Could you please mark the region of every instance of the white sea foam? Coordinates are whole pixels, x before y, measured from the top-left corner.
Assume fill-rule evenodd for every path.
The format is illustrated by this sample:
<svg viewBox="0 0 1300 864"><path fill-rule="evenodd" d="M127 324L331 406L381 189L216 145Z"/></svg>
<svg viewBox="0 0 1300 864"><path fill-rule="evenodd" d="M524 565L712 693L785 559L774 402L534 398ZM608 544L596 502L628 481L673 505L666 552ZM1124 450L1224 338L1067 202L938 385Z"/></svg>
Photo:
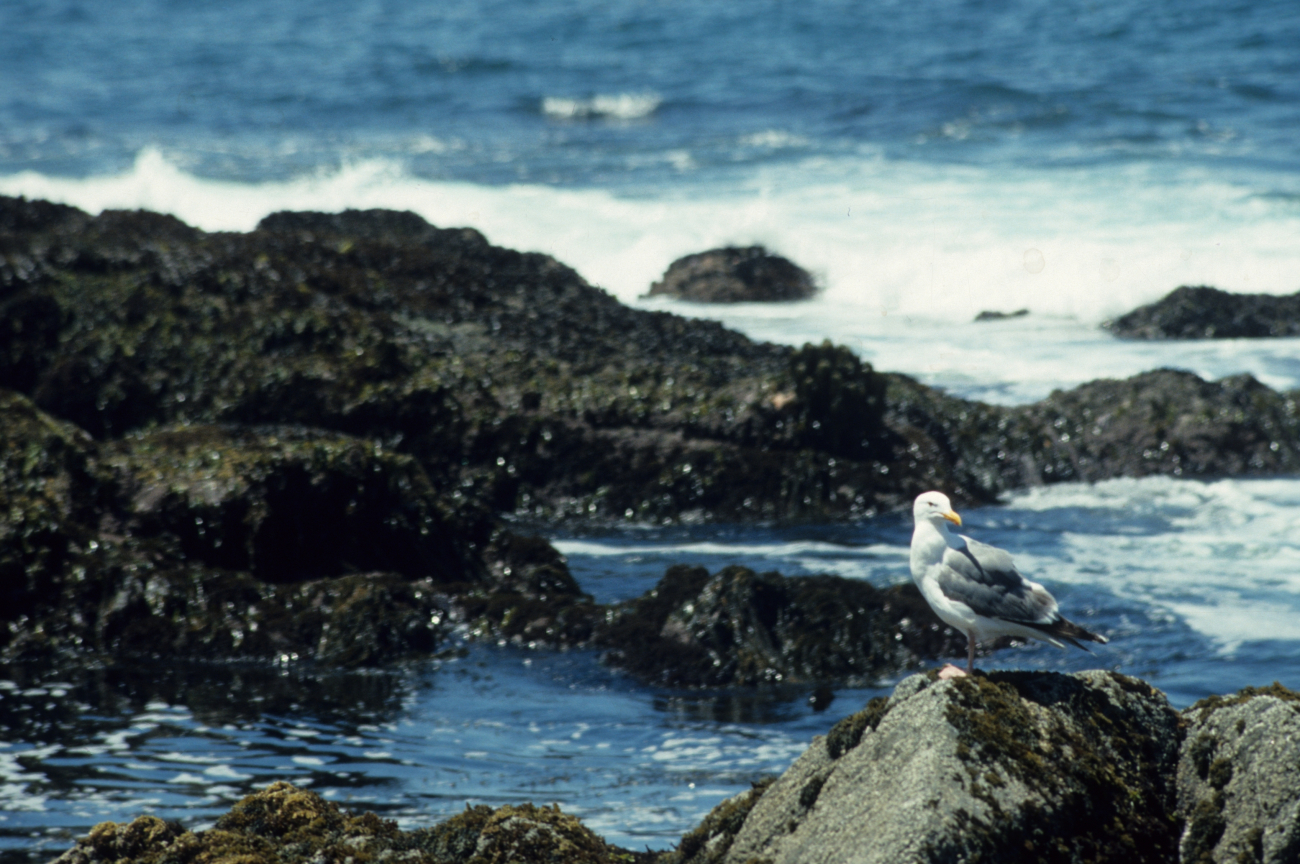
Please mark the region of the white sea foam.
<svg viewBox="0 0 1300 864"><path fill-rule="evenodd" d="M105 208L144 208L166 212L207 230L248 230L274 210L409 209L442 226L474 226L500 245L552 254L626 302L722 320L757 338L792 344L829 338L852 347L879 368L916 374L928 382L995 403L1025 402L1096 377L1123 377L1163 365L1187 369L1208 378L1249 371L1274 388L1300 387L1300 340L1223 340L1177 343L1118 342L1097 328L1098 322L1185 284L1208 284L1239 292L1288 293L1300 289L1300 203L1199 171L1128 166L1016 171L896 162L870 154L762 167L727 188L681 185L651 196L621 197L608 191L440 182L412 177L396 162L363 161L334 172L260 184L201 179L182 170L157 150L147 148L123 175L68 179L27 172L0 179L0 192L71 203L95 213ZM639 298L675 257L715 246L761 242L814 271L824 289L816 299L801 304L708 306ZM1025 318L971 323L978 311L1031 309Z"/></svg>
<svg viewBox="0 0 1300 864"><path fill-rule="evenodd" d="M543 113L554 118L566 120L584 119L595 116L601 116L619 120L633 120L648 117L658 108L663 98L654 93L622 93L599 95L587 98L544 97L541 104Z"/></svg>
<svg viewBox="0 0 1300 864"><path fill-rule="evenodd" d="M1219 643L1225 653L1250 640L1300 641L1300 533L1300 480L1223 480L1212 482L1163 478L1113 480L1092 485L1066 484L1027 491L1012 497L1007 504L1010 518L1020 509L1046 515L1059 510L1063 517L1047 526L1061 528L1062 550L1050 555L1017 555L1022 570L1046 581L1100 585L1115 594L1171 611L1195 630ZM1091 514L1120 513L1113 530L1099 530ZM1122 529L1131 519L1145 525L1136 531Z"/></svg>

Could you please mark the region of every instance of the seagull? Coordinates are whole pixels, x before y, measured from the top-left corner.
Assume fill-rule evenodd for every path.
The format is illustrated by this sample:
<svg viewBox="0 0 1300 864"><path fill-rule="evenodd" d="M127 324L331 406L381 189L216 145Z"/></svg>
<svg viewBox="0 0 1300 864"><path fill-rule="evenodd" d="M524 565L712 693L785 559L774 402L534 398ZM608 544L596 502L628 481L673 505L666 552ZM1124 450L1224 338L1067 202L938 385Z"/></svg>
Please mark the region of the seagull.
<svg viewBox="0 0 1300 864"><path fill-rule="evenodd" d="M1020 576L1008 552L951 531L948 522L960 526L961 520L945 494L932 490L916 497L913 513L915 523L910 556L912 576L925 599L941 620L964 633L968 641L968 660L965 672L949 663L940 673L943 678L963 676L974 671L976 639L1007 635L1042 640L1064 650L1066 642L1087 651L1079 639L1104 644L1109 640L1062 618L1056 601L1042 585Z"/></svg>

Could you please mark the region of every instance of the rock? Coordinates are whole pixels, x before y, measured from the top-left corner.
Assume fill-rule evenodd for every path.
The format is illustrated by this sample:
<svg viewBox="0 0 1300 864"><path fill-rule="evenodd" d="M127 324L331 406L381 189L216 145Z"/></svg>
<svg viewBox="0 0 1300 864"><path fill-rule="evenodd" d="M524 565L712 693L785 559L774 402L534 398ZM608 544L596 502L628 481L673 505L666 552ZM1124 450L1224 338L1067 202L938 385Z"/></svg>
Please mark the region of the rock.
<svg viewBox="0 0 1300 864"><path fill-rule="evenodd" d="M655 864L717 864L725 858L737 833L754 807L776 778L768 778L755 784L749 789L718 804L696 828L684 835L677 847L659 856Z"/></svg>
<svg viewBox="0 0 1300 864"><path fill-rule="evenodd" d="M1005 312L993 310L980 311L973 321L978 322L1023 317L1029 315L1029 309L1024 308L1011 312Z"/></svg>
<svg viewBox="0 0 1300 864"><path fill-rule="evenodd" d="M466 506L547 519L764 519L861 517L903 503L915 486L944 475L943 466L920 466L882 425L884 379L843 349L816 349L807 357L787 347L754 342L713 322L627 308L551 258L494 247L472 229L437 229L412 214L383 211L272 214L249 234L207 234L155 213L107 211L94 218L72 209L0 196L0 316L15 336L0 352L0 384L26 393L44 410L108 441L141 430L188 425L299 425L370 439L417 459L435 486L452 490Z"/></svg>
<svg viewBox="0 0 1300 864"><path fill-rule="evenodd" d="M496 808L476 806L432 828L401 832L396 823L369 813L350 815L318 795L281 782L240 800L208 830L190 831L152 816L139 817L129 824L101 823L56 861L60 864L163 864L169 862L233 860L287 864L327 861L401 861L413 864L559 864L635 864L648 861L654 856L609 845L574 818L554 808L541 808L528 804Z"/></svg>
<svg viewBox="0 0 1300 864"><path fill-rule="evenodd" d="M938 682L933 673L904 680L888 700L876 701L842 726L858 728L856 733L816 739L807 751L760 797L730 841L724 861L912 862L970 860L1168 862L1176 858L1178 837L1173 777L1179 746L1179 718L1161 694L1140 681L1113 673L1089 672L1069 676L1050 673L998 673Z"/></svg>
<svg viewBox="0 0 1300 864"><path fill-rule="evenodd" d="M809 298L816 293L816 286L810 274L787 259L771 253L762 246L728 247L685 256L674 261L660 280L652 284L647 296L665 295L695 302L711 303L796 301Z"/></svg>
<svg viewBox="0 0 1300 864"><path fill-rule="evenodd" d="M1207 286L1181 286L1157 302L1140 307L1101 326L1123 338L1154 339L1247 338L1300 336L1300 293L1282 296L1261 294L1235 294Z"/></svg>
<svg viewBox="0 0 1300 864"><path fill-rule="evenodd" d="M1095 481L1124 476L1263 476L1300 471L1300 411L1295 393L1278 393L1245 374L1210 382L1183 371L1160 369L1123 380L1097 380L1068 391L1056 391L1036 404L1004 408L956 399L924 389L902 376L888 376L886 423L892 428L910 427L920 458L949 463L961 495L988 488L1006 489L1065 481Z"/></svg>
<svg viewBox="0 0 1300 864"><path fill-rule="evenodd" d="M467 586L449 586L454 592L447 599L452 621L462 627L470 636L528 647L582 647L591 640L597 621L604 617L605 607L595 604L590 595L582 591L568 569L565 559L541 536L522 536L503 529L496 535L486 553L490 573L486 582Z"/></svg>
<svg viewBox="0 0 1300 864"><path fill-rule="evenodd" d="M1276 684L1263 688L1247 688L1230 697L1209 697L1182 712L1188 724L1177 771L1179 813L1185 822L1179 846L1181 862L1257 862L1275 864L1300 860L1300 694Z"/></svg>
<svg viewBox="0 0 1300 864"><path fill-rule="evenodd" d="M863 581L831 576L786 578L774 573L758 574L742 566L728 567L711 576L702 567L672 566L653 591L611 609L594 637L595 644L606 649L605 662L656 686L699 687L823 683L861 686L933 657L961 652L964 638L939 622L912 583L880 590Z"/></svg>
<svg viewBox="0 0 1300 864"><path fill-rule="evenodd" d="M98 446L83 431L47 416L22 395L0 390L0 473L8 509L0 521L0 572L4 603L0 608L0 659L38 660L89 651L119 656L213 659L303 657L334 665L374 665L436 648L447 612L438 590L443 582L469 584L486 577L481 556L470 544L476 529L455 518L412 457L385 451L378 443L293 428L233 429L202 427L162 430Z"/></svg>

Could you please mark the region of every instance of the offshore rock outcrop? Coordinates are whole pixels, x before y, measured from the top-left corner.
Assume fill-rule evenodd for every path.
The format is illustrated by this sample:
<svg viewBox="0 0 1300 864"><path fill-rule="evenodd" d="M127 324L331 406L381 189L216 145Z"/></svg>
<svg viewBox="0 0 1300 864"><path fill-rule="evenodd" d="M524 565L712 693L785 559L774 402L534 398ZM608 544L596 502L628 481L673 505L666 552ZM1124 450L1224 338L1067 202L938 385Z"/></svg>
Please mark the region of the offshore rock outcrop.
<svg viewBox="0 0 1300 864"><path fill-rule="evenodd" d="M1106 329L1123 338L1150 339L1264 338L1300 335L1300 293L1290 295L1236 294L1207 286L1181 286L1155 303L1145 305L1103 324Z"/></svg>
<svg viewBox="0 0 1300 864"><path fill-rule="evenodd" d="M647 296L663 295L701 303L767 302L786 302L806 299L816 294L816 285L810 274L786 258L772 253L762 246L728 247L688 255L673 261L662 278L652 284Z"/></svg>
<svg viewBox="0 0 1300 864"><path fill-rule="evenodd" d="M828 576L791 579L732 568L711 578L702 569L672 568L656 590L636 601L605 608L582 591L563 559L545 539L503 530L465 505L456 512L414 458L365 439L293 426L182 426L137 433L104 444L45 414L20 394L0 390L0 463L9 509L0 523L0 573L6 602L0 610L0 660L55 659L82 652L122 658L263 659L307 658L338 667L374 666L435 651L455 626L463 636L537 647L593 646L607 649L609 661L648 681L679 686L727 686L774 682L864 683L960 647L910 585L880 591L865 583ZM846 596L857 615L842 615Z"/></svg>

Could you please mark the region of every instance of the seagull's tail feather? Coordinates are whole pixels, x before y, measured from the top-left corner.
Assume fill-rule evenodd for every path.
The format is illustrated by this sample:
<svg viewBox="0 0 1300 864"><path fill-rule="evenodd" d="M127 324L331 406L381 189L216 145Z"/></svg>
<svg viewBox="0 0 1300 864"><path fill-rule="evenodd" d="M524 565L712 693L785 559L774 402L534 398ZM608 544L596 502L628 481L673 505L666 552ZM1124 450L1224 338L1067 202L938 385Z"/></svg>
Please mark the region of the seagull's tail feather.
<svg viewBox="0 0 1300 864"><path fill-rule="evenodd" d="M1080 640L1104 644L1108 643L1108 638L1099 634L1093 633L1062 617L1058 617L1056 621L1046 624L1029 624L1034 628L1053 638L1065 641L1085 651L1089 650Z"/></svg>

